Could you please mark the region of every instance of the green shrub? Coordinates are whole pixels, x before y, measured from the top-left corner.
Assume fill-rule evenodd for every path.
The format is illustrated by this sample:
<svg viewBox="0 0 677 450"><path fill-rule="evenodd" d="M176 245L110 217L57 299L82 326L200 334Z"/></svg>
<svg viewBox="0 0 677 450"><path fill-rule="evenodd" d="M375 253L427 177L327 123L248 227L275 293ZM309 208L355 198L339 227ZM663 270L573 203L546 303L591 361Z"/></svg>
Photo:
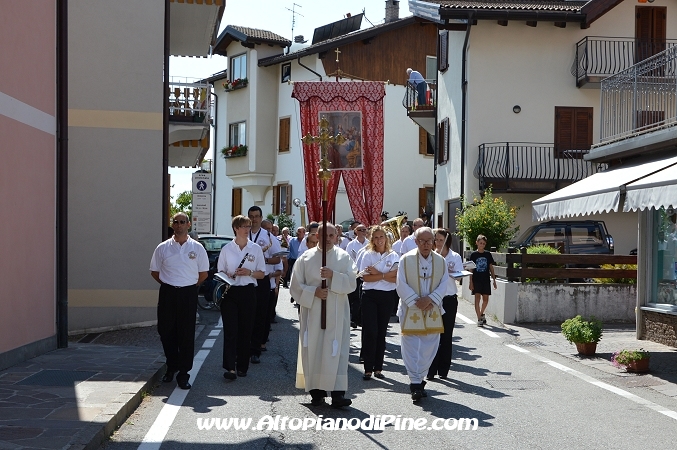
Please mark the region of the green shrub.
<svg viewBox="0 0 677 450"><path fill-rule="evenodd" d="M457 234L467 242L474 246L477 236L481 234L487 237L487 250L494 246L498 249L502 248L519 232L519 227L515 226L515 222L518 208L510 205L499 197L493 197L491 188L487 188L481 198L473 198L473 203L467 203L467 198L462 197L462 206L458 211L456 216Z"/></svg>
<svg viewBox="0 0 677 450"><path fill-rule="evenodd" d="M601 339L603 331L602 328L602 323L592 315L588 321L580 315L577 315L576 317L569 319L562 323L561 327L562 333L570 343L597 343Z"/></svg>
<svg viewBox="0 0 677 450"><path fill-rule="evenodd" d="M637 282L636 278L594 278L594 283L608 283L631 284L636 284ZM614 269L637 270L637 264L605 264L600 267L606 269Z"/></svg>
<svg viewBox="0 0 677 450"><path fill-rule="evenodd" d="M558 249L549 246L545 244L540 244L527 247L527 254L544 255L559 255L560 253ZM530 264L529 267L538 268L560 268L565 267L561 264L539 263L535 264ZM547 281L552 281L557 279L555 278L526 278L524 282Z"/></svg>
<svg viewBox="0 0 677 450"><path fill-rule="evenodd" d="M296 229L296 225L291 216L282 213L276 216L272 214L267 214L266 218L271 221L279 227L280 231L285 227L289 228L290 235L295 235Z"/></svg>

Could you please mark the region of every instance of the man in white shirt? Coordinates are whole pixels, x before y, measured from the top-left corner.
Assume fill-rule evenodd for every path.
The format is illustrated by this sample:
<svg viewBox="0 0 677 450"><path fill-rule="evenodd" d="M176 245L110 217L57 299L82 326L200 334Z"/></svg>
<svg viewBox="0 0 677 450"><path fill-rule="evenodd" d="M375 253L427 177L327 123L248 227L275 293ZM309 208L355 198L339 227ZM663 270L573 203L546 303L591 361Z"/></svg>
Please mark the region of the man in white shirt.
<svg viewBox="0 0 677 450"><path fill-rule="evenodd" d="M418 218L413 221L413 234L411 235L402 242L400 249L400 254L403 255L408 252L416 248L417 248L414 235L418 229L424 226L424 221L422 218Z"/></svg>
<svg viewBox="0 0 677 450"><path fill-rule="evenodd" d="M400 229L400 239L393 243L392 248L392 250L401 255L401 252L400 252L402 244L405 239L410 236L410 229L409 225L405 223Z"/></svg>
<svg viewBox="0 0 677 450"><path fill-rule="evenodd" d="M182 212L173 215L172 224L174 233L172 237L158 245L153 254L150 265L151 276L161 285L159 295L157 311L158 321L157 327L166 357L167 369L162 382L171 382L175 373L178 386L182 389L190 389L189 372L193 365L195 330L195 318L197 310L198 287L207 277L209 269L209 261L205 248L198 242L188 237L188 231L191 225L187 215Z"/></svg>
<svg viewBox="0 0 677 450"><path fill-rule="evenodd" d="M347 237L343 236L342 227L342 225L336 223L335 228L336 226L337 236L337 241L336 245L345 251L350 241Z"/></svg>
<svg viewBox="0 0 677 450"><path fill-rule="evenodd" d="M369 242L366 238L367 231L366 226L358 222L354 229L355 235L356 237L347 245L346 250L353 260L353 261L357 261L358 255L362 249L364 249ZM361 324L361 307L360 309L362 278L357 278L356 290L349 295L351 318L351 325L354 329Z"/></svg>

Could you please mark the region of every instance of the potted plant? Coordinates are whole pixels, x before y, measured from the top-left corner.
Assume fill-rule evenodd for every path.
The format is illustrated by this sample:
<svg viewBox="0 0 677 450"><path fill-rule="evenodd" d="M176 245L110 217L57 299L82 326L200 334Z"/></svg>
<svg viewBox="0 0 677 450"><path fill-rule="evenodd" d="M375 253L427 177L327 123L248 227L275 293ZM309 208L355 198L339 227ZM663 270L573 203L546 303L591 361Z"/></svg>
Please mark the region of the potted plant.
<svg viewBox="0 0 677 450"><path fill-rule="evenodd" d="M602 326L602 322L592 316L587 320L578 314L576 317L568 319L561 325L562 333L568 341L575 344L579 353L586 356L591 356L595 354L597 344L601 338L603 333Z"/></svg>
<svg viewBox="0 0 677 450"><path fill-rule="evenodd" d="M242 156L246 156L248 148L246 145L236 145L234 146L228 146L224 147L221 151L223 158L229 158Z"/></svg>
<svg viewBox="0 0 677 450"><path fill-rule="evenodd" d="M613 365L619 368L625 368L628 372L645 373L649 371L650 353L644 349L632 350L623 349L623 350L614 353L611 358Z"/></svg>
<svg viewBox="0 0 677 450"><path fill-rule="evenodd" d="M233 81L228 80L222 84L224 88L226 91L230 91L241 88L246 87L248 84L248 79L246 78L239 78L232 80Z"/></svg>

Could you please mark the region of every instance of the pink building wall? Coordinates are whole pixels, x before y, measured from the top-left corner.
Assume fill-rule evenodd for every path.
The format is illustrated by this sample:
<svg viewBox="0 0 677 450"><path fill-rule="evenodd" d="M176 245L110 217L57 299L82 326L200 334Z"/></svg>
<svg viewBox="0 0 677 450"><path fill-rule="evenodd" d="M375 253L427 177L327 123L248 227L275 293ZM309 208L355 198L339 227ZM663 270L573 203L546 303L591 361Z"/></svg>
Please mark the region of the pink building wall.
<svg viewBox="0 0 677 450"><path fill-rule="evenodd" d="M56 117L56 2L49 0L30 1L0 0L0 121L0 210L2 214L2 248L0 262L0 354L55 336L56 206Z"/></svg>

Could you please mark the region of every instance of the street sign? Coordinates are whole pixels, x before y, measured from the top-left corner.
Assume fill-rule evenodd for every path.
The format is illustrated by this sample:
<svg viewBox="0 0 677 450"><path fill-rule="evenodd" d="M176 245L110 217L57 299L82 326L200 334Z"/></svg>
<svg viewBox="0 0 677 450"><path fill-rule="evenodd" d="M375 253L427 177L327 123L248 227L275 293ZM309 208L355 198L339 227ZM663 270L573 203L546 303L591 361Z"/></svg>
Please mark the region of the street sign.
<svg viewBox="0 0 677 450"><path fill-rule="evenodd" d="M212 178L212 173L192 173L192 194L211 194Z"/></svg>
<svg viewBox="0 0 677 450"><path fill-rule="evenodd" d="M192 199L192 230L198 233L211 233L211 194L193 194Z"/></svg>

